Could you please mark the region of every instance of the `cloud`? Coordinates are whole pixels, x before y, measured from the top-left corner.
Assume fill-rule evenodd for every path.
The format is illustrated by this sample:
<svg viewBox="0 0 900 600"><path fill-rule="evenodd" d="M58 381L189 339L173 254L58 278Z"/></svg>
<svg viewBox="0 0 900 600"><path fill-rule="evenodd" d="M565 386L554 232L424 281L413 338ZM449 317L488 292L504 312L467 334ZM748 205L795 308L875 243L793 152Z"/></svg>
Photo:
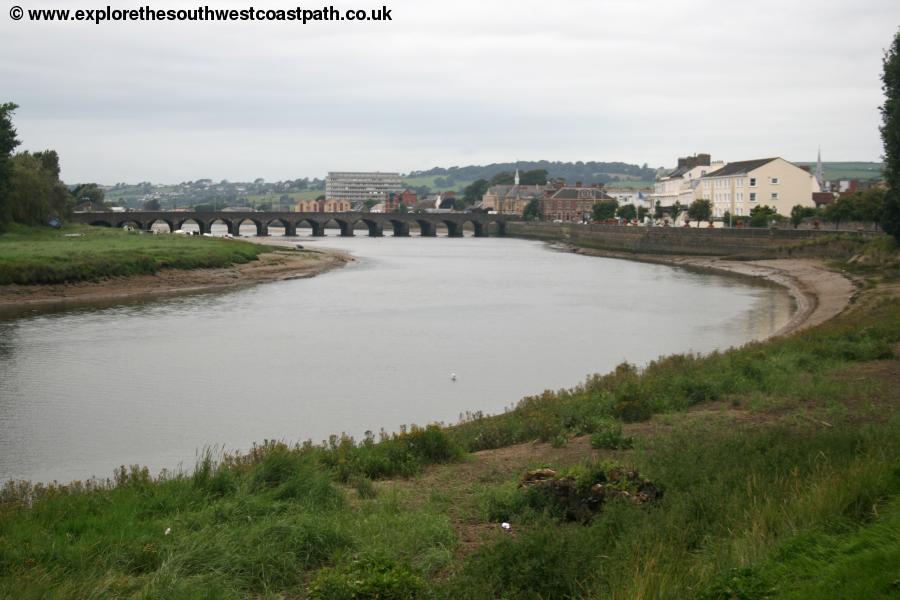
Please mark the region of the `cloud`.
<svg viewBox="0 0 900 600"><path fill-rule="evenodd" d="M830 160L877 160L882 152L878 135L881 57L897 28L899 12L894 1L818 2L607 2L570 0L562 3L458 0L454 2L388 0L392 22L291 24L285 23L42 23L0 19L0 78L5 98L21 105L15 120L25 149L57 148L67 181L178 181L205 177L236 180L264 177L269 180L322 175L329 169L413 170L436 166L521 159L617 160L670 166L678 155L704 150L727 160L775 155L797 160L812 160L819 145ZM296 2L209 2L212 7L293 7ZM29 8L94 8L77 2L29 2ZM381 7L383 1L349 0L337 8ZM184 7L184 3L152 2L153 8ZM149 4L110 1L114 9Z"/></svg>

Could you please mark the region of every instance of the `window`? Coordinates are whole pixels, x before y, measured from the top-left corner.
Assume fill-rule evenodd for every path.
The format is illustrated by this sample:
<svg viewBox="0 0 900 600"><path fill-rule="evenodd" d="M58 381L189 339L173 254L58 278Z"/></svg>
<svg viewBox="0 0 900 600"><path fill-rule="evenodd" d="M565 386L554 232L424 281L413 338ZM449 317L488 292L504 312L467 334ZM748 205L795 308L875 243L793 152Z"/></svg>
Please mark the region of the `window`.
<svg viewBox="0 0 900 600"><path fill-rule="evenodd" d="M739 187L743 187L743 179L741 176L740 178L736 178L736 186Z"/></svg>
<svg viewBox="0 0 900 600"><path fill-rule="evenodd" d="M772 192L771 195L771 199L774 200L778 200L778 193L776 192Z"/></svg>
<svg viewBox="0 0 900 600"><path fill-rule="evenodd" d="M736 198L738 202L742 202L743 200L743 193L741 192L737 192L736 197Z"/></svg>
<svg viewBox="0 0 900 600"><path fill-rule="evenodd" d="M774 185L778 185L779 184L779 180L777 177L774 177L770 178L770 183Z"/></svg>
<svg viewBox="0 0 900 600"><path fill-rule="evenodd" d="M755 192L751 192L749 195L749 201L751 202L755 202L756 200L756 194Z"/></svg>
<svg viewBox="0 0 900 600"><path fill-rule="evenodd" d="M749 186L752 187L756 187L756 178L750 178L749 181Z"/></svg>

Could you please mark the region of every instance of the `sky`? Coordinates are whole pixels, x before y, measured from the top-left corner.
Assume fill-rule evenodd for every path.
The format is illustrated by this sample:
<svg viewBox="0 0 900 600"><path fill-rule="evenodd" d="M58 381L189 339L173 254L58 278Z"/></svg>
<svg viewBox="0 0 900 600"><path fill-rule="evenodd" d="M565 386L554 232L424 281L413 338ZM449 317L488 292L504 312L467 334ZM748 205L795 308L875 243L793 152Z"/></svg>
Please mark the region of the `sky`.
<svg viewBox="0 0 900 600"><path fill-rule="evenodd" d="M16 3L25 8L192 8L204 2L91 0L57 1L8 0L0 12L0 101L19 104L15 122L23 150L57 149L65 182L173 183L203 178L245 181L261 177L269 181L324 176L329 170L374 170L407 172L435 167L524 160L615 161L673 167L678 157L704 151L724 161L776 156L810 162L821 145L823 161L880 161L881 61L900 24L900 3L895 0L661 1L533 0L338 0L338 10L388 6L391 22L230 22L106 23L14 21L7 12ZM298 3L273 0L208 1L210 8L295 8Z"/></svg>

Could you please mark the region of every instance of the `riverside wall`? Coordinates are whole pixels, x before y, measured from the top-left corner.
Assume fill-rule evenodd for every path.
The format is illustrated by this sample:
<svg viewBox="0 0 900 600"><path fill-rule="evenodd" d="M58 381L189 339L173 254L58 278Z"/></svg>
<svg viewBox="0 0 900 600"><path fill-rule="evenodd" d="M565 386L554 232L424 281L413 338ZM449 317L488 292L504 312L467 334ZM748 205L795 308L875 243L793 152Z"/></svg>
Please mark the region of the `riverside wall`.
<svg viewBox="0 0 900 600"><path fill-rule="evenodd" d="M793 248L801 249L805 244L823 237L847 232L782 229L745 229L656 227L578 224L562 224L531 222L508 222L507 235L517 237L563 242L589 248L619 252L684 255L771 257L775 255L790 255ZM860 235L880 235L874 232L860 232Z"/></svg>

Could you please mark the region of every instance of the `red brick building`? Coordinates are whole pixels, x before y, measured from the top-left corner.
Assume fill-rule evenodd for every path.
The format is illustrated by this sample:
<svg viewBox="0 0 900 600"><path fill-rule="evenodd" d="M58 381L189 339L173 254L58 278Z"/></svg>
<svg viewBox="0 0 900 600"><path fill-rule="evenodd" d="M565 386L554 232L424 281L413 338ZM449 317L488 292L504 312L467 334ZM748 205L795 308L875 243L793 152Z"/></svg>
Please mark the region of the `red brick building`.
<svg viewBox="0 0 900 600"><path fill-rule="evenodd" d="M596 184L589 187L583 187L580 183L573 186L563 186L549 189L542 203L542 216L544 220L553 221L580 222L586 220L590 220L593 207L599 201L612 199L612 197L605 193L601 186Z"/></svg>
<svg viewBox="0 0 900 600"><path fill-rule="evenodd" d="M401 204L408 208L411 208L415 206L418 200L415 192L407 188L401 192L390 192L385 195L384 206L384 213L397 212Z"/></svg>

